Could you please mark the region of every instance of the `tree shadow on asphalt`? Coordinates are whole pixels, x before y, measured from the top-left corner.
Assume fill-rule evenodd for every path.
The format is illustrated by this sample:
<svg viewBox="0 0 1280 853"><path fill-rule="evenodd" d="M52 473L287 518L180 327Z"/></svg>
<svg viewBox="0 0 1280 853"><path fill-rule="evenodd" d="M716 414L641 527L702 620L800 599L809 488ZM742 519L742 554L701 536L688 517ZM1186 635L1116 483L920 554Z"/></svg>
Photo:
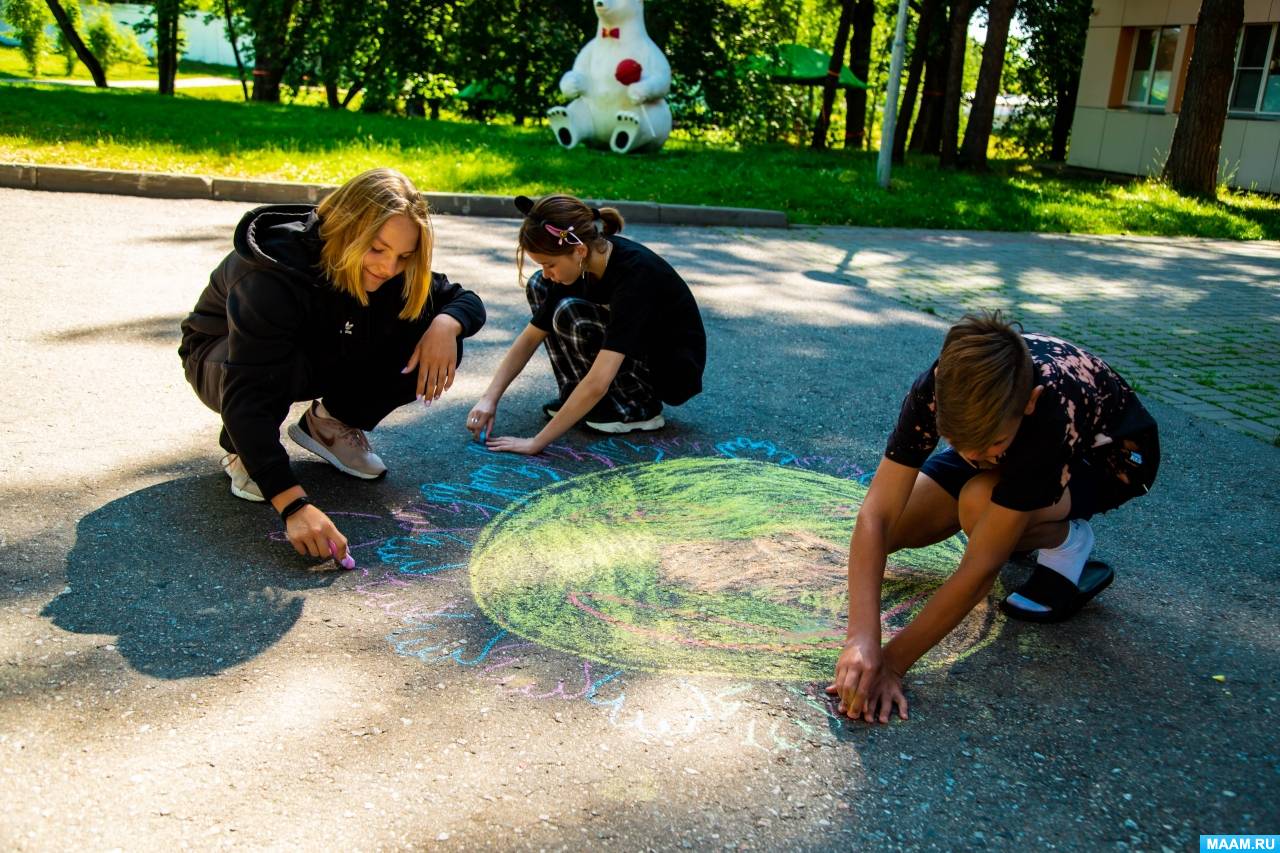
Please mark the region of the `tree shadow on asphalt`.
<svg viewBox="0 0 1280 853"><path fill-rule="evenodd" d="M101 340L118 340L157 344L177 344L181 337L180 325L185 316L160 316L121 323L110 323L66 330L44 336L49 343L82 343Z"/></svg>
<svg viewBox="0 0 1280 853"><path fill-rule="evenodd" d="M175 244L187 246L193 243L212 243L224 245L230 249L234 230L230 228L215 227L197 230L181 230L176 233L168 234L155 234L136 238L136 242L163 244ZM251 208L246 206L246 212Z"/></svg>
<svg viewBox="0 0 1280 853"><path fill-rule="evenodd" d="M162 679L178 679L216 674L253 658L280 640L302 616L306 591L328 588L340 574L332 571L307 571L315 562L295 555L287 546L268 537L279 526L269 507L228 499L221 474L171 480L124 496L81 518L75 543L66 560L66 588L41 611L61 629L78 633L116 635L119 652L137 671ZM307 473L310 481L335 480L321 471ZM359 524L344 519L344 529L357 536ZM324 495L332 484L317 482L319 494Z"/></svg>

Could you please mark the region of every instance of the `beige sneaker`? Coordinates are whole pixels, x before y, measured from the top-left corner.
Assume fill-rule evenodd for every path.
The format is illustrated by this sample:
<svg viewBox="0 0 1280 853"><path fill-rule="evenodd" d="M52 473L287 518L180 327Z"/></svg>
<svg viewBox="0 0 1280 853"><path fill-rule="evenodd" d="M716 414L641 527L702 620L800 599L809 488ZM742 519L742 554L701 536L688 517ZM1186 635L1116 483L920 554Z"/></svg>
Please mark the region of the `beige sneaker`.
<svg viewBox="0 0 1280 853"><path fill-rule="evenodd" d="M347 425L333 418L318 416L318 401L314 401L298 422L288 427L288 434L298 445L312 452L345 473L361 479L377 479L386 474L387 468L380 458L373 452L363 431Z"/></svg>
<svg viewBox="0 0 1280 853"><path fill-rule="evenodd" d="M246 469L237 454L227 454L222 458L220 465L231 481L230 490L233 495L242 499L255 502L263 502L265 498L256 482L250 478Z"/></svg>

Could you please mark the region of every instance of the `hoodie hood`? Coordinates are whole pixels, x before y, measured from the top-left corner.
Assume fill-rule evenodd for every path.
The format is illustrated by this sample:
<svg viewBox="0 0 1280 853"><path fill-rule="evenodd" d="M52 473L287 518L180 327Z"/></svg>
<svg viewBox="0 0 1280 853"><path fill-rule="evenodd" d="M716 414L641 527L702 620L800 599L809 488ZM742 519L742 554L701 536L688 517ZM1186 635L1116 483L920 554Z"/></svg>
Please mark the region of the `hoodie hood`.
<svg viewBox="0 0 1280 853"><path fill-rule="evenodd" d="M320 258L322 243L319 232L320 220L314 205L304 204L284 204L259 207L247 213L236 228L233 241L235 252L244 260L256 266L275 271L315 286L320 286L327 280L320 272Z"/></svg>

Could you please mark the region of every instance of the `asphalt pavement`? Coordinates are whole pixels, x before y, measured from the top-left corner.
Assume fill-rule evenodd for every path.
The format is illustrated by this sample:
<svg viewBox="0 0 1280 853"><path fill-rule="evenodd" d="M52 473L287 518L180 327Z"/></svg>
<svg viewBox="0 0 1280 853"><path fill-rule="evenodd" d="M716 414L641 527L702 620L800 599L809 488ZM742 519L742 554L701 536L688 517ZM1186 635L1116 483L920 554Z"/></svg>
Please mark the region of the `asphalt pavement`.
<svg viewBox="0 0 1280 853"><path fill-rule="evenodd" d="M1164 465L1152 494L1096 521L1097 554L1116 566L1117 582L1073 621L1048 627L1006 621L987 601L907 682L912 719L879 727L838 721L821 696L853 513L911 379L933 359L948 322L970 299L913 296L926 267L941 281L1053 262L1059 305L1098 285L1078 256L1045 253L1046 240L1105 259L1107 277L1175 304L1178 286L1212 291L1177 320L1193 329L1217 282L1280 281L1280 251L1199 240L1192 276L1177 282L1181 242L1000 235L997 266L987 236L848 229L628 228L682 271L702 306L710 340L706 392L669 413L665 432L624 441L573 431L538 459L493 455L469 442L462 420L528 315L514 265L515 220L438 217L435 268L482 295L490 321L467 345L458 383L439 404L398 410L369 437L392 471L381 483L352 482L287 443L309 492L351 537L356 571L317 571L282 542L273 512L232 498L218 465L217 420L186 386L176 354L179 327L248 204L0 190L0 304L6 328L0 343L0 701L0 843L11 849L319 848L324 849L1193 849L1202 833L1280 833L1280 620L1276 619L1280 447L1150 394L1162 432ZM502 401L498 431L532 435L555 385L540 355ZM894 567L890 631L955 562L947 548L905 557ZM1247 320L1257 353L1274 344L1279 316L1268 308ZM1147 355L1114 345L1117 359L1168 358L1170 344L1153 337Z"/></svg>

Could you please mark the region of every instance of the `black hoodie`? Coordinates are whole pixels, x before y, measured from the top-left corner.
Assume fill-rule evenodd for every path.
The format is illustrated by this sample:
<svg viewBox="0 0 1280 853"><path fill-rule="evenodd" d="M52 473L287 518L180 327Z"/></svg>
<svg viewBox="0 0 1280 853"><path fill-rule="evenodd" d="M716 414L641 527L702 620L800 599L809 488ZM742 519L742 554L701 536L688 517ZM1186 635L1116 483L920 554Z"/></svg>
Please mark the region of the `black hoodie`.
<svg viewBox="0 0 1280 853"><path fill-rule="evenodd" d="M462 338L475 334L485 323L485 311L479 296L451 282L442 274L432 273L430 297L420 320L400 320L404 275L397 275L369 296L368 307L335 288L320 270L319 218L314 205L270 205L248 212L235 230L233 251L215 268L192 313L182 323L183 339L178 353L184 359L207 348L211 341L224 337L229 340L220 410L225 428L249 474L269 498L297 484L279 440L279 428L288 412L300 364L318 373L370 351L374 344L412 325L424 331L437 314L448 314L462 325Z"/></svg>

